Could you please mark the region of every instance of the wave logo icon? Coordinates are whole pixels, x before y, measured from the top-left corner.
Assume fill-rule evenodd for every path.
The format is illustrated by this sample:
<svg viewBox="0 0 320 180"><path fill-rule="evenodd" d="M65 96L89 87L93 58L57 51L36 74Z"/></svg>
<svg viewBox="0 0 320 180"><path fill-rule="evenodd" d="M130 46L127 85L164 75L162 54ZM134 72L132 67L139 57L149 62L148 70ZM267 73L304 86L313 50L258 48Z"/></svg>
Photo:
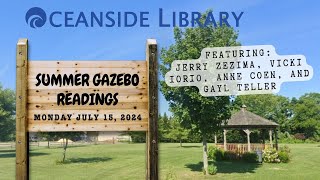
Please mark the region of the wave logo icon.
<svg viewBox="0 0 320 180"><path fill-rule="evenodd" d="M34 28L41 27L46 23L47 17L47 16L45 12L42 8L37 7L33 7L28 10L25 17L26 23L30 25L30 27Z"/></svg>

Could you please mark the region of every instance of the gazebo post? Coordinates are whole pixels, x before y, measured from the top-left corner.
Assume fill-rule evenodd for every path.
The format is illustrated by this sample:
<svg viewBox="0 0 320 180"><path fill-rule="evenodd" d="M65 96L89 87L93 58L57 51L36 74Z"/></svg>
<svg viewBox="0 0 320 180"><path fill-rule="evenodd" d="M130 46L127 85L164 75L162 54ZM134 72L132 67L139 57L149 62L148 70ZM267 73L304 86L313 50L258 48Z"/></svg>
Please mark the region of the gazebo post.
<svg viewBox="0 0 320 180"><path fill-rule="evenodd" d="M248 151L249 153L251 150L250 137L250 133L252 132L248 129L244 129L246 130L243 130L247 135Z"/></svg>
<svg viewBox="0 0 320 180"><path fill-rule="evenodd" d="M276 139L278 139L277 135L278 137L277 133L278 135L277 131L277 127L274 131L275 131L275 142L276 150L278 150L278 140Z"/></svg>
<svg viewBox="0 0 320 180"><path fill-rule="evenodd" d="M272 137L272 129L270 129L269 132L270 144L271 148L273 148Z"/></svg>
<svg viewBox="0 0 320 180"><path fill-rule="evenodd" d="M217 145L217 135L215 133L214 138L215 145Z"/></svg>
<svg viewBox="0 0 320 180"><path fill-rule="evenodd" d="M226 139L227 130L225 129L223 130L224 140L224 150L227 151L227 137Z"/></svg>
<svg viewBox="0 0 320 180"><path fill-rule="evenodd" d="M263 145L262 146L262 150L266 149L265 148L265 129L261 129L260 131L262 135L262 141Z"/></svg>

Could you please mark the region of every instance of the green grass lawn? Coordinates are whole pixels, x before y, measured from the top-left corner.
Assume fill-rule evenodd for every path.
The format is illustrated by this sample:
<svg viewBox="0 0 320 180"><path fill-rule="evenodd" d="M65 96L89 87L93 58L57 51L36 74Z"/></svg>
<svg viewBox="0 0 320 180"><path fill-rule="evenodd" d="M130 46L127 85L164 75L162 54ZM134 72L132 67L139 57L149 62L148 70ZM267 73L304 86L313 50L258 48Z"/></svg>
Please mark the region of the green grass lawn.
<svg viewBox="0 0 320 180"><path fill-rule="evenodd" d="M145 179L145 144L108 144L104 145L95 145L70 147L67 151L68 164L62 164L57 163L62 157L62 148L54 148L48 149L44 147L32 147L30 152L31 156L30 165L31 179L47 180L56 179L73 179L77 180L82 179ZM181 149L178 144L160 144L160 179L167 179L171 177L173 179L270 179L274 180L279 179L320 179L320 144L293 144L289 145L293 156L292 161L287 164L270 164L264 163L263 165L237 162L218 162L218 174L213 176L204 176L201 169L202 163L201 144L185 144ZM0 180L14 179L15 175L15 153L14 149L6 149L0 148Z"/></svg>

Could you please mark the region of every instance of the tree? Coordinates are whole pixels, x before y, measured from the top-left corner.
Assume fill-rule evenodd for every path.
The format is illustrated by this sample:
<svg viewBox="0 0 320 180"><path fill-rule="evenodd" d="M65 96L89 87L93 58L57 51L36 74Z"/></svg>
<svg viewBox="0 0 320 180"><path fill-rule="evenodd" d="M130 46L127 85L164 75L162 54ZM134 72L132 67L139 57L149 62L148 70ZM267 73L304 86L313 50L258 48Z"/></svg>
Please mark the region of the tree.
<svg viewBox="0 0 320 180"><path fill-rule="evenodd" d="M295 101L294 107L293 116L292 120L293 122L292 126L294 133L303 133L306 138L314 138L319 141L320 137L320 94L318 93L307 93L299 98L299 99Z"/></svg>
<svg viewBox="0 0 320 180"><path fill-rule="evenodd" d="M56 137L56 133L52 132L41 132L37 133L37 136L40 138L45 138L43 139L47 140L47 148L50 148L50 141L54 141L52 140L57 139Z"/></svg>
<svg viewBox="0 0 320 180"><path fill-rule="evenodd" d="M129 131L125 133L123 133L130 136L132 141L132 142L137 143L146 143L146 132L140 131Z"/></svg>
<svg viewBox="0 0 320 180"><path fill-rule="evenodd" d="M186 129L182 127L179 121L177 120L179 119L175 119L171 120L171 126L168 133L165 135L166 137L174 140L179 142L180 143L180 147L182 147L182 140L184 140L188 139L189 130Z"/></svg>
<svg viewBox="0 0 320 180"><path fill-rule="evenodd" d="M280 125L280 129L282 132L289 131L290 133L290 121L287 120L292 116L292 106L291 106L289 98L284 97L284 96L269 94L264 94L262 95L254 95L238 96L235 98L234 105L235 110L239 110L242 105L246 105L248 110L249 111L254 113L260 116L275 122L279 124Z"/></svg>
<svg viewBox="0 0 320 180"><path fill-rule="evenodd" d="M40 136L46 138L49 143L49 140L59 139L63 139L63 156L61 162L64 163L66 158L66 152L68 147L69 141L70 140L76 141L77 140L85 133L82 132L44 132L40 134ZM49 148L49 144L48 142L48 146Z"/></svg>
<svg viewBox="0 0 320 180"><path fill-rule="evenodd" d="M158 125L159 141L162 142L169 142L170 138L169 139L166 135L169 133L171 124L171 118L168 117L166 113L164 113L163 116L159 115L158 121Z"/></svg>
<svg viewBox="0 0 320 180"><path fill-rule="evenodd" d="M66 151L68 147L68 140L80 136L80 133L76 132L75 133L73 132L60 132L62 133L57 133L57 136L62 138L63 140L63 154L62 163L66 162L65 161L66 155Z"/></svg>
<svg viewBox="0 0 320 180"><path fill-rule="evenodd" d="M183 127L190 129L195 132L201 134L203 145L203 166L205 174L208 174L207 142L208 134L214 133L219 130L222 123L230 117L230 104L229 97L204 97L200 95L196 87L184 87L174 88L167 86L165 82L161 81L160 83L161 87L161 91L164 95L165 99L169 102L171 112L173 112L174 116L178 118ZM237 41L238 34L230 27L224 26L215 28L211 27L205 27L187 28L184 30L177 28L174 29L174 34L175 44L161 50L161 61L160 70L163 77L170 69L173 60L197 59L200 55L202 49L206 47L212 47L233 46L240 45Z"/></svg>
<svg viewBox="0 0 320 180"><path fill-rule="evenodd" d="M14 140L15 136L15 93L13 90L9 89L4 89L0 84L0 141L5 141Z"/></svg>
<svg viewBox="0 0 320 180"><path fill-rule="evenodd" d="M300 99L294 98L290 99L279 95L265 94L267 95L258 95L236 96L234 103L234 109L239 109L243 103L246 105L248 110L254 113L273 121L278 123L280 126L280 130L285 134L294 134L301 139L309 138L313 138L315 141L320 139L320 93L308 93L298 98Z"/></svg>

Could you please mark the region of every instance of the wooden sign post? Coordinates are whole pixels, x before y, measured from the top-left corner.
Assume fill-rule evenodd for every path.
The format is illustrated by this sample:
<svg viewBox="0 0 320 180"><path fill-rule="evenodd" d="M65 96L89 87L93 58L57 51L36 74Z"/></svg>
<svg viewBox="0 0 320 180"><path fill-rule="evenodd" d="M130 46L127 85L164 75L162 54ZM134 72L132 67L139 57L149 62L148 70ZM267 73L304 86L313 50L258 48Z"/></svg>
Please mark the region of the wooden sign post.
<svg viewBox="0 0 320 180"><path fill-rule="evenodd" d="M148 95L149 103L148 107L149 115L149 125L146 137L147 143L147 168L147 172L146 177L150 177L150 179L158 179L158 135L157 131L158 123L157 125L158 117L158 80L157 75L158 71L157 62L157 45L155 40L150 40L150 38L147 42L146 54L147 64L148 74L149 72L148 78L149 86Z"/></svg>
<svg viewBox="0 0 320 180"><path fill-rule="evenodd" d="M28 179L29 162L28 151L29 145L28 141L27 122L28 124L27 117L27 91L28 83L27 85L28 65L28 43L27 39L20 39L17 44L16 61L16 179L22 180Z"/></svg>
<svg viewBox="0 0 320 180"><path fill-rule="evenodd" d="M16 123L16 179L28 179L28 169L29 165L28 152L28 132L100 131L146 131L147 136L146 141L147 146L146 151L146 179L158 179L158 136L157 132L158 110L157 48L156 40L152 39L147 39L146 57L146 61L28 61L27 43L27 39L20 39L17 45Z"/></svg>

